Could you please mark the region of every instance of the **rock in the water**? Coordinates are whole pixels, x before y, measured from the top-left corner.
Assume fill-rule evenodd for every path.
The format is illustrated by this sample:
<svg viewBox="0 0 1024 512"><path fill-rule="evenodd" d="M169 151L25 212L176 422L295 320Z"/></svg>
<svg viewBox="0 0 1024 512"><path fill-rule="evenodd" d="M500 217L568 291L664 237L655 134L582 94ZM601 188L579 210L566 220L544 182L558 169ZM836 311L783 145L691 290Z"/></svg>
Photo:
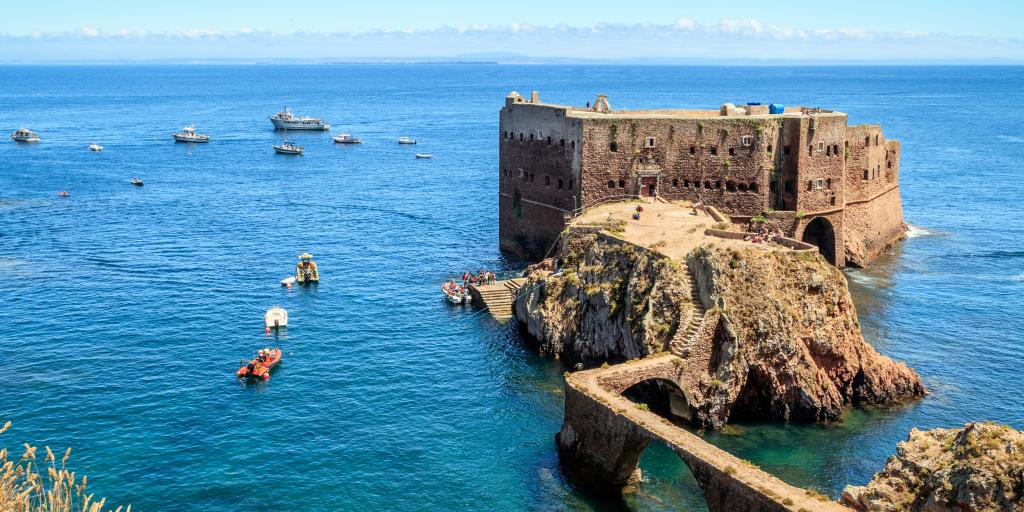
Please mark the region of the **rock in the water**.
<svg viewBox="0 0 1024 512"><path fill-rule="evenodd" d="M839 419L847 404L892 403L923 395L925 391L916 373L880 354L864 341L843 274L818 255L804 252L725 249L703 246L693 251L686 262L678 262L650 250L586 231L569 231L562 246L562 274L536 272L530 276L529 292L518 298L515 309L519 321L537 342L542 353L559 356L569 367L579 361L590 367L606 362L614 363L672 349L684 361L684 393L693 411L692 422L703 428L720 428L731 419L830 421ZM698 336L685 336L692 310L699 312L709 308L700 325L700 315L695 315ZM696 283L702 303L695 308L691 300L691 279Z"/></svg>
<svg viewBox="0 0 1024 512"><path fill-rule="evenodd" d="M860 511L966 512L995 511L1024 512L1024 433L1003 425L976 422L959 429L912 430L907 441L898 444L896 454L889 458L883 470L875 475L867 486L848 486L841 497L844 503Z"/></svg>

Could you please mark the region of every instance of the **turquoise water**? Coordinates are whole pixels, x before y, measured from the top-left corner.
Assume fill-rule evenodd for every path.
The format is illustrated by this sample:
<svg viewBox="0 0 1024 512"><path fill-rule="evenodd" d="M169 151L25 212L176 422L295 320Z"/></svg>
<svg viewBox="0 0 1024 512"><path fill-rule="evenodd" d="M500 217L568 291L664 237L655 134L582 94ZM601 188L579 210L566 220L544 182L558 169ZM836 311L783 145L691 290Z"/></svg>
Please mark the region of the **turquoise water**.
<svg viewBox="0 0 1024 512"><path fill-rule="evenodd" d="M405 66L337 65L300 67L0 67L0 129L32 127L44 137L41 145L0 144L0 309L8 314L0 338L0 418L15 422L1 444L12 447L23 441L74 447L73 462L97 493L140 510L649 510L702 507L691 478L669 450L653 445L644 455L645 484L620 502L599 501L576 491L560 474L553 438L561 423L562 368L529 352L514 328L444 303L437 288L444 278L467 269L519 267L497 251L497 112L507 91L539 89L544 100L578 104L606 92L616 107L713 107L724 101L803 103L848 111L852 122L881 122L888 136L903 141L903 197L907 220L928 232L907 241L869 270L848 272L866 336L877 348L919 370L933 395L911 406L850 412L841 424L825 426L739 425L709 439L795 483L835 494L845 485L864 483L912 427L954 426L975 418L1024 427L1021 336L1018 327L1024 289L1024 229L1016 220L1023 198L1022 67L738 68L425 65ZM290 139L307 147L304 157L275 156L270 146L279 139L265 118L287 104L363 138L362 146L333 146L327 133L290 133ZM282 346L285 360L267 385L242 385L232 376L240 360L262 346ZM315 254L324 280L317 288L288 290L278 286L302 250ZM273 304L290 310L287 335L264 337L260 316ZM214 138L208 146L174 145L169 134L190 122ZM393 143L402 134L420 139L417 147ZM107 147L101 154L85 150L94 141ZM136 174L147 182L141 189L127 183ZM414 152L433 152L434 160L415 160Z"/></svg>

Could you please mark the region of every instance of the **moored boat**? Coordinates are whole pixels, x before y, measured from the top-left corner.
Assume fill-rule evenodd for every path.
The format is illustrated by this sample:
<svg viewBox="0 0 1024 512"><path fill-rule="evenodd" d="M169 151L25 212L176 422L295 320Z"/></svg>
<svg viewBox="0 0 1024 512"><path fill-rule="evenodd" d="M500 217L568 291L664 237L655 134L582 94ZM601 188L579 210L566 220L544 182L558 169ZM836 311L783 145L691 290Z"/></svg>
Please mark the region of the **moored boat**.
<svg viewBox="0 0 1024 512"><path fill-rule="evenodd" d="M94 152L98 152L103 151L104 147L98 144L90 144L88 147L89 150Z"/></svg>
<svg viewBox="0 0 1024 512"><path fill-rule="evenodd" d="M31 130L25 128L21 128L12 133L10 137L12 141L18 142L31 143L40 142L40 136L35 132Z"/></svg>
<svg viewBox="0 0 1024 512"><path fill-rule="evenodd" d="M300 255L300 260L295 269L295 280L300 284L318 283L319 279L318 268L316 263L311 261L313 256L307 252Z"/></svg>
<svg viewBox="0 0 1024 512"><path fill-rule="evenodd" d="M469 304L471 301L471 296L466 288L452 281L448 281L441 286L441 290L449 301L453 304Z"/></svg>
<svg viewBox="0 0 1024 512"><path fill-rule="evenodd" d="M325 131L330 129L331 125L323 122L322 118L317 118L306 116L295 116L292 112L290 108L286 106L284 110L269 118L276 129L283 130L308 130Z"/></svg>
<svg viewBox="0 0 1024 512"><path fill-rule="evenodd" d="M270 371L280 363L282 355L280 348L273 349L263 349L259 351L257 357L240 367L236 374L238 378L257 379L268 381L270 377Z"/></svg>
<svg viewBox="0 0 1024 512"><path fill-rule="evenodd" d="M417 144L417 141L414 139L406 136L402 136L397 140L398 144L408 145Z"/></svg>
<svg viewBox="0 0 1024 512"><path fill-rule="evenodd" d="M276 152L280 154L297 155L301 155L304 150L303 146L298 146L291 143L291 142L286 141L281 144L273 146Z"/></svg>
<svg viewBox="0 0 1024 512"><path fill-rule="evenodd" d="M265 327L269 329L272 328L278 329L287 327L288 323L288 312L283 308L278 306L274 306L265 313L264 318Z"/></svg>
<svg viewBox="0 0 1024 512"><path fill-rule="evenodd" d="M70 196L69 192L65 191L59 191L57 195L62 198L66 198L70 197Z"/></svg>
<svg viewBox="0 0 1024 512"><path fill-rule="evenodd" d="M333 142L340 144L360 144L363 142L359 139L354 137L350 134L344 133L340 133L332 138Z"/></svg>
<svg viewBox="0 0 1024 512"><path fill-rule="evenodd" d="M415 156L418 159L432 159L434 155L427 153L416 153Z"/></svg>
<svg viewBox="0 0 1024 512"><path fill-rule="evenodd" d="M195 143L207 143L211 140L208 135L197 133L194 126L190 125L183 128L181 132L173 134L173 137L176 142Z"/></svg>
<svg viewBox="0 0 1024 512"><path fill-rule="evenodd" d="M143 180L137 177L133 177L130 181L131 184L135 186L139 186L140 187L144 185L144 184Z"/></svg>

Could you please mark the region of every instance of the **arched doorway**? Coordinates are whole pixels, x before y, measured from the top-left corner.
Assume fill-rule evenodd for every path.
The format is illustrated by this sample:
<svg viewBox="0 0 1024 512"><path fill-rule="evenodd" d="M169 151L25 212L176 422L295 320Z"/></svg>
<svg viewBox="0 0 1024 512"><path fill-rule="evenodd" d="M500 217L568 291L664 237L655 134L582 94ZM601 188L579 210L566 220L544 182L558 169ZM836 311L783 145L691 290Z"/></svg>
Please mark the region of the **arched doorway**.
<svg viewBox="0 0 1024 512"><path fill-rule="evenodd" d="M835 234L832 224L826 219L822 217L816 217L808 224L804 230L802 238L804 242L812 244L819 247L820 252L831 264L836 264L835 243Z"/></svg>

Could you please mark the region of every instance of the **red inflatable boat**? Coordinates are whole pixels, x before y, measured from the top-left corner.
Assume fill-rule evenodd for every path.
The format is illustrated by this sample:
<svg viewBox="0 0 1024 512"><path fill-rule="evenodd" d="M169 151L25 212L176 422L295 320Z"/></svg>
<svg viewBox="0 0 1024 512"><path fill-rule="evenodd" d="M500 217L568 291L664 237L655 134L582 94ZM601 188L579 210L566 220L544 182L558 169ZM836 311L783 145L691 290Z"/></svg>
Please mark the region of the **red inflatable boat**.
<svg viewBox="0 0 1024 512"><path fill-rule="evenodd" d="M245 378L260 379L264 381L268 381L270 377L270 371L280 362L282 354L280 348L270 349L266 360L261 363L258 358L255 358L245 365L241 366L237 372L238 378Z"/></svg>

